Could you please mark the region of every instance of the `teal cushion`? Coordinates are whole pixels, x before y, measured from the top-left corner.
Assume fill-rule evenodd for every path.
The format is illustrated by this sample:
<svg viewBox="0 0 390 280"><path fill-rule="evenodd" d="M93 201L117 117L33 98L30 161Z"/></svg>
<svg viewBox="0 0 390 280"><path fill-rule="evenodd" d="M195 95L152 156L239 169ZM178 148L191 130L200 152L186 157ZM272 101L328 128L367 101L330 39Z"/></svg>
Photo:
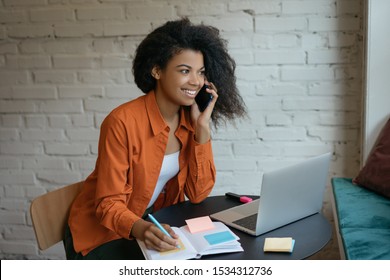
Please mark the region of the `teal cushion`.
<svg viewBox="0 0 390 280"><path fill-rule="evenodd" d="M342 178L332 178L333 190L337 208L339 223L339 227L374 228L386 228L390 230L390 200L369 190L353 184L352 179Z"/></svg>
<svg viewBox="0 0 390 280"><path fill-rule="evenodd" d="M346 255L346 259L353 260L390 260L390 229L380 229L358 228L341 228L341 233L344 245L344 250Z"/></svg>
<svg viewBox="0 0 390 280"><path fill-rule="evenodd" d="M357 259L361 260L378 259L383 259L390 260L390 199L352 183L352 179L348 178L332 178L332 185L334 196L340 233L343 242L346 259Z"/></svg>

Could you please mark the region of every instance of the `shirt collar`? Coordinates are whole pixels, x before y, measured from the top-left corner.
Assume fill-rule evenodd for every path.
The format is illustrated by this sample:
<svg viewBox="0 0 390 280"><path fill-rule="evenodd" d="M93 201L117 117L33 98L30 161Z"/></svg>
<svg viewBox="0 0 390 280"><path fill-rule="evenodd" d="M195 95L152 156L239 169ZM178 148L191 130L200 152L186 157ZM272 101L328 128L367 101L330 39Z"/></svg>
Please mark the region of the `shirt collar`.
<svg viewBox="0 0 390 280"><path fill-rule="evenodd" d="M150 92L146 94L145 100L146 108L149 119L154 135L161 133L168 126L165 122L162 116L157 103L154 91L150 91ZM188 113L186 108L181 107L180 112L180 122L179 126L184 126L187 130L194 131L194 130L191 124L190 118L190 114Z"/></svg>

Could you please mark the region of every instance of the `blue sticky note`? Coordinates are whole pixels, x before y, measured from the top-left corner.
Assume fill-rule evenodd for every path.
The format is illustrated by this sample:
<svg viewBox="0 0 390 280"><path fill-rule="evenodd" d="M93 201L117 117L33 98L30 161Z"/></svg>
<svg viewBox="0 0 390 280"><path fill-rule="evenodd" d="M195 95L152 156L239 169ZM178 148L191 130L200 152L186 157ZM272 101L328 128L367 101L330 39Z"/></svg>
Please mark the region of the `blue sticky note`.
<svg viewBox="0 0 390 280"><path fill-rule="evenodd" d="M235 238L232 234L231 232L227 231L222 231L224 232L220 232L206 235L204 237L210 245L213 245L229 241L235 240Z"/></svg>
<svg viewBox="0 0 390 280"><path fill-rule="evenodd" d="M292 252L295 244L295 240L293 238L292 240L292 244L290 253L291 252Z"/></svg>

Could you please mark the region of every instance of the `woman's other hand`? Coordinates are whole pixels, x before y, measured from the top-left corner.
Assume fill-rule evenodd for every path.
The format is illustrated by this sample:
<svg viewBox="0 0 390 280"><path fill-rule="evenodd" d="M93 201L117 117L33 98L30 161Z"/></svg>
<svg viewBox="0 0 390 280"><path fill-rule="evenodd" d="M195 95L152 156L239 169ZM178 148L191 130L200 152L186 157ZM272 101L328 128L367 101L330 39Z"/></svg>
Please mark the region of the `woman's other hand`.
<svg viewBox="0 0 390 280"><path fill-rule="evenodd" d="M146 221L141 219L134 223L131 233L131 236L144 242L148 249L153 249L159 251L167 251L172 250L177 248L178 244L178 240L179 236L173 231L169 225L163 224L162 225L173 238L171 238L165 234L156 226L152 223Z"/></svg>

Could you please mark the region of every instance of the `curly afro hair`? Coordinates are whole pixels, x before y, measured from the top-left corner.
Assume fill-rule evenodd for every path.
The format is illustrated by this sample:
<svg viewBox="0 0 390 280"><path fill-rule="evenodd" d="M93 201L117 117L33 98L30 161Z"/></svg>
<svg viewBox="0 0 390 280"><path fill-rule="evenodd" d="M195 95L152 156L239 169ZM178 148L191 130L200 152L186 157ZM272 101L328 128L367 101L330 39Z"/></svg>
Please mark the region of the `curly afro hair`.
<svg viewBox="0 0 390 280"><path fill-rule="evenodd" d="M218 101L215 106L211 117L215 127L227 121L232 121L238 117L243 117L247 115L246 108L242 98L239 93L236 84L235 70L236 66L235 62L228 53L226 40L222 39L217 28L201 24L197 25L192 24L187 18L174 21L169 21L153 31L141 42L136 51L132 69L135 83L145 94L156 88L156 81L151 75L152 69L156 66L161 69L164 69L171 58L183 50L188 49L199 51L204 55L205 74L208 80L214 83L218 90Z"/></svg>

